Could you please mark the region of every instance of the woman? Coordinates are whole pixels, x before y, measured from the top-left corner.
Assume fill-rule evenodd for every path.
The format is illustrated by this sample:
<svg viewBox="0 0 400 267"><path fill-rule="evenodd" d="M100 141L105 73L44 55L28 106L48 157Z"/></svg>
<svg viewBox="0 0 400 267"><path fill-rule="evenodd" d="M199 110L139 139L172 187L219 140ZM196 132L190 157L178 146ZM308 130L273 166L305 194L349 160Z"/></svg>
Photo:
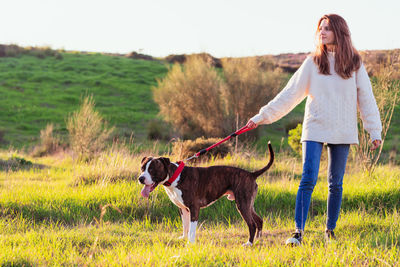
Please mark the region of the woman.
<svg viewBox="0 0 400 267"><path fill-rule="evenodd" d="M302 241L312 193L317 180L323 143L327 143L328 149L328 173L329 193L327 201L327 216L325 236L328 240L335 238L334 231L340 210L342 195L342 183L350 144L358 144L357 113L357 105L360 112L364 128L369 132L372 142L371 150L377 149L381 143L381 132L382 128L378 109L368 75L359 54L352 44L349 30L346 21L338 15L334 14L325 15L319 20L316 35L318 39L318 44L314 53L306 59L290 80L285 88L270 102L265 106L261 108L259 113L250 119L246 125L250 128L255 128L260 124L270 124L282 118L307 96L307 100L302 132L303 168L302 178L297 192L295 212L295 222L296 230L285 243L297 246Z"/></svg>

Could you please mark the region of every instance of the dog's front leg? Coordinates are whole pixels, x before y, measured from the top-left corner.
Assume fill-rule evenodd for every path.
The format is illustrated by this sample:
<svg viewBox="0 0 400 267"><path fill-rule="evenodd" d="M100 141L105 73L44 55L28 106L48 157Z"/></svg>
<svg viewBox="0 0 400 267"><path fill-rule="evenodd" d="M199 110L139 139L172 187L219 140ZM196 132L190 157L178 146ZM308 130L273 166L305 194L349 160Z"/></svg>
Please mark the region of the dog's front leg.
<svg viewBox="0 0 400 267"><path fill-rule="evenodd" d="M190 222L188 238L188 243L195 243L195 239L197 224L198 222L199 208L195 207L190 207Z"/></svg>
<svg viewBox="0 0 400 267"><path fill-rule="evenodd" d="M180 208L180 212L182 220L183 230L183 234L180 238L180 239L187 238L188 236L190 220L190 213L188 209L186 208Z"/></svg>

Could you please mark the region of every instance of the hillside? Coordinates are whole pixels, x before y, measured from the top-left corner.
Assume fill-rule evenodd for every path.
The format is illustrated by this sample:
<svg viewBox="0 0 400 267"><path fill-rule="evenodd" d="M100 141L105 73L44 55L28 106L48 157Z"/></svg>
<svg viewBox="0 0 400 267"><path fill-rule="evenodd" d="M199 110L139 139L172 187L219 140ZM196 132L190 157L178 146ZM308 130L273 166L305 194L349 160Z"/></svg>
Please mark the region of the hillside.
<svg viewBox="0 0 400 267"><path fill-rule="evenodd" d="M400 65L400 49L395 49L393 50L371 50L359 51L361 56L362 57L370 76L373 76L379 67L380 64L387 64L389 58L397 67ZM289 73L294 73L300 66L305 59L310 53L284 53L286 54L256 56L256 57L261 59L265 59L274 63L275 67L278 67ZM184 63L189 55L170 55L164 59L170 63ZM213 57L212 55L201 53L202 58L209 62L214 66L218 68L222 67L221 63L221 59ZM144 56L136 53L135 56L137 58L146 58L145 54Z"/></svg>
<svg viewBox="0 0 400 267"><path fill-rule="evenodd" d="M158 114L158 107L152 100L152 94L150 88L156 84L156 79L164 76L167 71L165 64L155 61L133 60L125 57L96 54L62 53L57 56L48 56L41 58L30 55L23 55L16 57L0 57L0 140L3 147L7 146L22 147L36 141L41 130L49 123L57 124L57 130L62 134L66 134L65 120L68 115L79 107L81 97L87 94L93 94L98 110L109 123L117 127L117 136L125 136L129 137L132 133L136 136L143 137L146 131L146 124Z"/></svg>
<svg viewBox="0 0 400 267"><path fill-rule="evenodd" d="M359 51L365 65L370 76L373 76L379 67L380 64L387 64L389 58L398 68L400 63L400 49L396 49L394 50L371 50ZM289 72L293 72L298 69L306 57L310 53L289 53L285 54L281 54L272 56L273 59L276 65ZM271 57L270 55L265 57Z"/></svg>
<svg viewBox="0 0 400 267"><path fill-rule="evenodd" d="M0 45L0 147L8 147L25 148L33 146L39 139L40 131L49 123L55 123L57 133L66 136L65 120L70 113L78 109L81 97L87 94L93 94L97 109L109 124L116 127L115 138L128 138L132 135L138 143L146 140L148 123L157 117L158 108L152 99L151 88L157 84L156 80L165 76L168 70L168 65L176 60L183 64L187 55L170 56L163 60L153 58L149 56L136 53L125 55L56 51L49 49L22 48L14 47L12 51L3 49L8 47ZM258 139L258 145L264 149L266 138L271 139L274 145L280 146L282 138L287 137L287 130L295 127L302 119L304 108L304 102L292 112L277 123L262 128L262 136L267 136ZM273 61L278 66L289 72L295 71L307 55L306 53L295 54L269 55L263 56ZM397 55L400 50L390 51L369 51L361 52L370 70L389 55ZM399 107L397 107L394 117L388 140L385 144L386 150L396 151L396 145L400 131L400 120ZM207 54L202 55L217 67L220 67L220 60ZM287 146L287 138L283 144Z"/></svg>

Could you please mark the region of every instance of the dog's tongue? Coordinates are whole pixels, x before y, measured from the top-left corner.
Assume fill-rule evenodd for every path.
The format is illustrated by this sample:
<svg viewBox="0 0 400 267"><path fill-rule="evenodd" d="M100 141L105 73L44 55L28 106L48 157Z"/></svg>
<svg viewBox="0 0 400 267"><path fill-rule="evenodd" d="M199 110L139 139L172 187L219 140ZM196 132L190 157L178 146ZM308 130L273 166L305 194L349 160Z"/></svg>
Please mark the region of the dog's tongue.
<svg viewBox="0 0 400 267"><path fill-rule="evenodd" d="M142 196L148 198L151 191L152 185L145 185L142 190L141 193Z"/></svg>

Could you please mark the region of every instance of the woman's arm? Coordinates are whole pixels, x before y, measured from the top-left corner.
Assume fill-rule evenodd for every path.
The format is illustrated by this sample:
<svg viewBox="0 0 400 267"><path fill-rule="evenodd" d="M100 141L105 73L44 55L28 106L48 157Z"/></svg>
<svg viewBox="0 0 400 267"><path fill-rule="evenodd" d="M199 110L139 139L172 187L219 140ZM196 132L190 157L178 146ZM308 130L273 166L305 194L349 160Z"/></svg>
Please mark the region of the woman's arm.
<svg viewBox="0 0 400 267"><path fill-rule="evenodd" d="M382 126L380 118L379 110L374 97L372 88L371 83L366 70L363 64L356 73L357 95L357 101L360 114L363 124L364 129L369 133L372 141L381 140L381 136Z"/></svg>
<svg viewBox="0 0 400 267"><path fill-rule="evenodd" d="M250 128L256 128L250 123L252 122L257 125L260 124L269 124L274 122L278 120L287 114L306 97L310 83L310 79L312 66L313 62L311 57L307 57L307 58L300 67L291 78L288 83L282 91L271 101L260 109L259 113L250 119L247 125Z"/></svg>

